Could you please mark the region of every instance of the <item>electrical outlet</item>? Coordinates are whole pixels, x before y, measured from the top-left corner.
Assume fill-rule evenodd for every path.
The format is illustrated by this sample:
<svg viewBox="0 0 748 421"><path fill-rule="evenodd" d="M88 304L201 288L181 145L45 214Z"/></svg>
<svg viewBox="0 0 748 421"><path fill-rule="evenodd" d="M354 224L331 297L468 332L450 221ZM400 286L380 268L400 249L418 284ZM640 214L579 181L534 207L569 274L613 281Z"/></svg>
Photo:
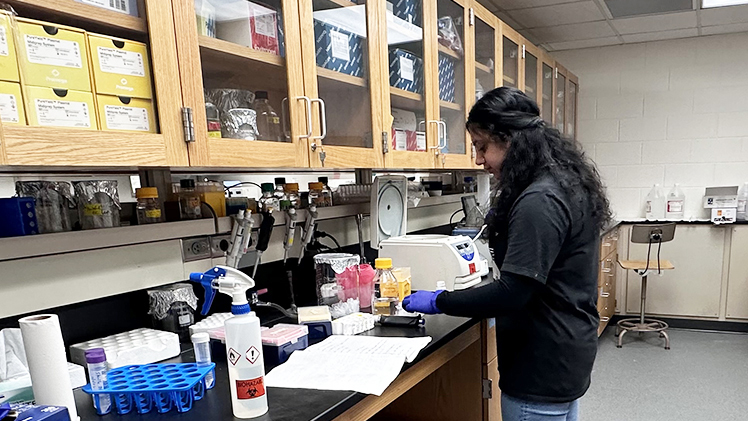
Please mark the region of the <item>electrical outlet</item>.
<svg viewBox="0 0 748 421"><path fill-rule="evenodd" d="M223 257L228 250L230 243L230 235L223 235L221 236L214 236L210 237L211 249L211 257Z"/></svg>
<svg viewBox="0 0 748 421"><path fill-rule="evenodd" d="M205 259L211 259L211 245L209 237L199 237L181 240L182 244L182 252L183 262L188 262Z"/></svg>

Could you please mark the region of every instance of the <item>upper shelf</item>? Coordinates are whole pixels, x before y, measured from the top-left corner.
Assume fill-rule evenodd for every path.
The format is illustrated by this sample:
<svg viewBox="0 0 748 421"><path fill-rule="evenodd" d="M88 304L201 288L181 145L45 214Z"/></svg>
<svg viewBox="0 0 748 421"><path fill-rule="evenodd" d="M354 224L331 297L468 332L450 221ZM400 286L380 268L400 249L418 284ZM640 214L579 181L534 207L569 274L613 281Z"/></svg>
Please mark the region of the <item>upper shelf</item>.
<svg viewBox="0 0 748 421"><path fill-rule="evenodd" d="M447 47L440 44L439 45L439 52L449 56L454 59L460 61L458 60L462 60L462 56L457 53L451 49Z"/></svg>
<svg viewBox="0 0 748 421"><path fill-rule="evenodd" d="M367 81L363 78L346 74L325 68L317 66L316 70L318 77L323 78L327 80L340 82L345 84L352 85L360 87L367 87Z"/></svg>
<svg viewBox="0 0 748 421"><path fill-rule="evenodd" d="M410 110L422 110L424 107L424 100L423 95L415 93L394 87L390 87L391 101L392 106L396 108L402 108Z"/></svg>
<svg viewBox="0 0 748 421"><path fill-rule="evenodd" d="M451 110L456 111L462 111L462 109L461 105L453 102L446 101L440 100L440 107Z"/></svg>
<svg viewBox="0 0 748 421"><path fill-rule="evenodd" d="M230 42L219 39L201 35L199 38L199 44L203 53L212 53L220 55L225 55L232 56L236 58L243 58L262 63L279 67L283 67L285 63L284 59L277 55L257 50Z"/></svg>
<svg viewBox="0 0 748 421"><path fill-rule="evenodd" d="M205 88L221 88L227 86L246 89L255 89L257 83L261 82L265 89L282 91L287 89L287 77L284 58L274 54L261 51L222 40L205 36L199 36L199 41L204 82ZM247 77L248 69L253 77Z"/></svg>
<svg viewBox="0 0 748 421"><path fill-rule="evenodd" d="M98 26L130 31L144 34L148 31L145 17L136 17L79 2L72 0L5 0L22 16L30 16L42 18L58 16L62 15L75 20L89 22ZM145 14L145 10L140 10L141 16ZM45 16L36 16L41 13Z"/></svg>
<svg viewBox="0 0 748 421"><path fill-rule="evenodd" d="M481 63L476 61L475 63L475 67L478 71L491 75L493 74L493 70L489 67Z"/></svg>

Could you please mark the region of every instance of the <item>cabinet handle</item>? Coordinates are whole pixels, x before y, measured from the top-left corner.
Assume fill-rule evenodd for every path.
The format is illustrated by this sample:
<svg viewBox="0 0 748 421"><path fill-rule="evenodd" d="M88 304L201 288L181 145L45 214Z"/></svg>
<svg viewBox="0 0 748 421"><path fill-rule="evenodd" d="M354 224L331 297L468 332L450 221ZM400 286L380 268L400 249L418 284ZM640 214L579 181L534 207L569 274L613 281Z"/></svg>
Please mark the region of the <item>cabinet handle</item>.
<svg viewBox="0 0 748 421"><path fill-rule="evenodd" d="M327 132L326 109L324 100L320 98L314 98L316 99L311 99L311 101L319 104L320 109L322 132L320 136L316 136L312 137L312 139L321 141L326 138Z"/></svg>
<svg viewBox="0 0 748 421"><path fill-rule="evenodd" d="M439 147L441 151L447 147L447 127L446 122L440 120L438 123L440 127L443 127L444 133L443 131L443 135L440 139ZM442 147L441 143L441 139L444 139L444 144Z"/></svg>
<svg viewBox="0 0 748 421"><path fill-rule="evenodd" d="M610 317L601 317L600 320L602 322L606 322L610 321Z"/></svg>
<svg viewBox="0 0 748 421"><path fill-rule="evenodd" d="M439 141L437 146L433 146L429 148L437 150L437 153L443 149L446 145L446 135L445 138L445 144L443 147L441 137L442 132L441 128L443 123L445 128L446 128L446 123L443 122L439 120L430 120L426 123L432 124L436 124L438 128L438 133ZM445 131L445 136L446 134L446 129Z"/></svg>
<svg viewBox="0 0 748 421"><path fill-rule="evenodd" d="M609 247L613 244L611 243L603 243L602 246L605 247Z"/></svg>
<svg viewBox="0 0 748 421"><path fill-rule="evenodd" d="M311 106L311 102L312 102L310 98L306 96L297 97L297 100L304 101L306 106L305 108L306 112L307 119L308 133L305 135L300 135L301 140L305 138L307 139L311 137L313 132L312 123Z"/></svg>
<svg viewBox="0 0 748 421"><path fill-rule="evenodd" d="M610 297L610 293L606 292L601 292L600 295L601 298L606 298Z"/></svg>
<svg viewBox="0 0 748 421"><path fill-rule="evenodd" d="M282 121L281 120L283 132L286 139L290 139L291 135L290 130L288 126L287 118L289 113L287 112L288 104L288 97L285 97L282 101L281 111L282 113L281 117Z"/></svg>

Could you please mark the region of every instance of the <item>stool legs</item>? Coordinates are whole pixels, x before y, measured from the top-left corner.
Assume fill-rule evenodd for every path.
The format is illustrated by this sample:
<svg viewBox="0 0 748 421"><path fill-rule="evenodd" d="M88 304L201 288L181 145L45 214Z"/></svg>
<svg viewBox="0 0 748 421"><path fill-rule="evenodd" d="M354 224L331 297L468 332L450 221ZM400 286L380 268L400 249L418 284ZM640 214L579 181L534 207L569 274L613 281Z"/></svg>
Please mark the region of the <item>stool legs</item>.
<svg viewBox="0 0 748 421"><path fill-rule="evenodd" d="M617 348L622 348L624 335L630 331L639 333L639 336L646 332L658 332L660 337L665 339L665 349L670 350L670 341L669 336L666 331L669 326L663 321L645 318L646 295L647 283L647 276L642 276L641 299L641 305L639 318L630 318L621 320L617 323L616 332L618 337Z"/></svg>

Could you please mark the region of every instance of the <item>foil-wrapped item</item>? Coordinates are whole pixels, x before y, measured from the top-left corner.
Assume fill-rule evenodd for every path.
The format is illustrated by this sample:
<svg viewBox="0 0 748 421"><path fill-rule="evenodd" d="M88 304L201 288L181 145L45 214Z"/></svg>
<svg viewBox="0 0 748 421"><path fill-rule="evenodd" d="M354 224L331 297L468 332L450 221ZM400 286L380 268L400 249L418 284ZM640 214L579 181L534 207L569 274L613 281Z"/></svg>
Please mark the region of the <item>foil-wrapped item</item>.
<svg viewBox="0 0 748 421"><path fill-rule="evenodd" d="M329 265L335 273L340 274L347 268L351 266L358 265L360 262L360 256L358 255L347 253L322 253L314 256L314 260L315 266L323 264Z"/></svg>
<svg viewBox="0 0 748 421"><path fill-rule="evenodd" d="M35 206L37 217L37 222L41 233L48 233L70 231L72 230L72 225L69 213L71 209L75 209L75 200L72 194L72 188L70 184L66 182L44 181L17 181L15 187L17 195L21 197L31 197L35 199Z"/></svg>
<svg viewBox="0 0 748 421"><path fill-rule="evenodd" d="M234 109L250 109L255 98L255 94L252 92L247 90L233 89L206 89L204 93L206 101L215 105L222 114Z"/></svg>
<svg viewBox="0 0 748 421"><path fill-rule="evenodd" d="M89 180L73 182L81 225L83 229L88 229L120 227L120 211L121 207L117 189L117 181L111 180Z"/></svg>
<svg viewBox="0 0 748 421"><path fill-rule="evenodd" d="M256 111L248 108L235 108L221 114L221 135L223 138L252 140L257 140L258 134Z"/></svg>
<svg viewBox="0 0 748 421"><path fill-rule="evenodd" d="M183 302L193 309L193 311L197 309L197 305L198 299L193 290L192 285L184 283L175 284L147 291L149 299L149 309L148 314L153 316L159 320L163 319L167 316L172 305L178 302Z"/></svg>

